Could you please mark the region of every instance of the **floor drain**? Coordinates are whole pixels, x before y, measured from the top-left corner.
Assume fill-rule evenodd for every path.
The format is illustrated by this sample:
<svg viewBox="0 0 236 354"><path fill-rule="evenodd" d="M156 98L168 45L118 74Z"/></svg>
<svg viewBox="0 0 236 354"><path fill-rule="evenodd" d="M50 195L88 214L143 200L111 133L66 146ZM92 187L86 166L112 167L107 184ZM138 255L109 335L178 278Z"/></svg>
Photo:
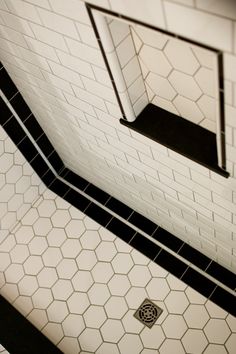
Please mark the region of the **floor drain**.
<svg viewBox="0 0 236 354"><path fill-rule="evenodd" d="M146 326L150 328L152 327L163 311L163 310L156 305L151 301L149 299L145 299L138 309L136 311L133 316Z"/></svg>

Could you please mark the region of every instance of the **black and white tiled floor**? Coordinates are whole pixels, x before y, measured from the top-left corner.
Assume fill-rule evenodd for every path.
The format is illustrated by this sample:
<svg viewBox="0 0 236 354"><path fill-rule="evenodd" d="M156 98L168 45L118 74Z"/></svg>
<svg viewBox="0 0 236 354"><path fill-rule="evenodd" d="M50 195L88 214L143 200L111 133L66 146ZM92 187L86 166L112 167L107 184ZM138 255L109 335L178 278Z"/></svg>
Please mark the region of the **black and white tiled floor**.
<svg viewBox="0 0 236 354"><path fill-rule="evenodd" d="M5 130L16 139L15 143L50 189L43 190L9 235L0 245L1 285L0 293L65 353L122 353L209 353L234 353L236 343L235 292L235 276L148 220L83 179L64 168L59 158L25 106L15 98L15 109L19 108L25 127L30 118L31 132L41 148L50 159L59 176L56 179L38 152L34 150L27 136L21 135L21 128L13 116L7 117L2 123ZM133 318L133 313L145 298L149 298L164 310L157 322L151 330L146 328ZM72 186L77 187L78 194Z"/></svg>

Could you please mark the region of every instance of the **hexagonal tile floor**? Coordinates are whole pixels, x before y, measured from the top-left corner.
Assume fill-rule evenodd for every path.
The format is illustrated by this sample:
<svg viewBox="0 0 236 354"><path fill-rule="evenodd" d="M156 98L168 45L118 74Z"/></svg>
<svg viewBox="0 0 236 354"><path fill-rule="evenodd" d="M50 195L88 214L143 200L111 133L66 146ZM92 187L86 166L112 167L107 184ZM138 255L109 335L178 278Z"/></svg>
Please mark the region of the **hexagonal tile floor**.
<svg viewBox="0 0 236 354"><path fill-rule="evenodd" d="M130 354L213 353L234 353L236 346L236 319L132 248L121 240L47 189L38 199L10 235L11 242L7 238L0 243L0 263L2 274L0 281L1 294L66 354L90 353L105 354ZM133 314L146 297L164 310L153 327L149 329L134 318ZM8 354L4 348L0 347L0 353Z"/></svg>

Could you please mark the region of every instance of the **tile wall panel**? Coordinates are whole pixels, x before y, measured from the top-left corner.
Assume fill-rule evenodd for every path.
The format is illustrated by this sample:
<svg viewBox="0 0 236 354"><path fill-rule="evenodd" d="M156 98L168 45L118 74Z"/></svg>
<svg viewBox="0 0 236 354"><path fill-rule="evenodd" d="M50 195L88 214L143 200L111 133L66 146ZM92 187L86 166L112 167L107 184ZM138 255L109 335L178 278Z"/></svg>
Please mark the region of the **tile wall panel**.
<svg viewBox="0 0 236 354"><path fill-rule="evenodd" d="M148 4L141 2L135 5L122 1L110 0L90 1L95 4L160 27L208 45L212 45L224 51L224 70L227 90L226 125L227 168L231 176L227 179L223 178L203 167L179 155L120 125L121 112L111 87L111 83L100 57L84 2L69 0L70 6L64 6L64 0L30 1L1 1L1 32L0 37L1 59L13 80L66 166L143 215L192 245L221 264L234 271L236 270L235 239L236 230L234 206L236 185L235 96L236 92L234 38L233 28L235 19L221 11L214 11L198 2L149 1ZM202 30L207 22L207 27L203 34ZM186 31L186 17L189 24Z"/></svg>

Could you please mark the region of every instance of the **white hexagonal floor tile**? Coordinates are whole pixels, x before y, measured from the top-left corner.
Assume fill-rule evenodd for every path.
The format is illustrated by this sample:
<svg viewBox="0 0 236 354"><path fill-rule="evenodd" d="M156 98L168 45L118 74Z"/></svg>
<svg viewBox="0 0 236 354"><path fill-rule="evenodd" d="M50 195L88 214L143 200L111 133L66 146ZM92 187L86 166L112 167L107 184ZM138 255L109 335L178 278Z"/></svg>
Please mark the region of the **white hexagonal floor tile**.
<svg viewBox="0 0 236 354"><path fill-rule="evenodd" d="M204 329L204 331L208 340L210 343L219 344L224 344L227 339L231 333L227 324L224 320L220 319L210 319L208 323L206 325Z"/></svg>
<svg viewBox="0 0 236 354"><path fill-rule="evenodd" d="M89 289L88 293L89 299L91 303L91 304L103 306L109 298L111 296L107 286L104 284L96 284L96 283Z"/></svg>
<svg viewBox="0 0 236 354"><path fill-rule="evenodd" d="M43 328L42 333L47 337L49 337L52 342L56 345L57 345L64 336L64 335L61 324L55 323L49 323Z"/></svg>
<svg viewBox="0 0 236 354"><path fill-rule="evenodd" d="M159 349L160 354L168 354L172 353L179 354L184 354L186 353L183 347L181 342L179 340L173 339L165 339L165 340Z"/></svg>
<svg viewBox="0 0 236 354"><path fill-rule="evenodd" d="M143 330L140 334L140 337L145 348L156 349L158 349L164 340L165 338L165 336L161 327L157 325L155 325L150 329L146 327Z"/></svg>
<svg viewBox="0 0 236 354"><path fill-rule="evenodd" d="M95 281L95 282L102 283L106 283L110 280L114 273L110 263L104 262L100 262L96 264L92 270L92 274Z"/></svg>
<svg viewBox="0 0 236 354"><path fill-rule="evenodd" d="M38 210L39 215L42 217L48 217L52 216L52 215L56 210L56 206L54 201L52 200L43 200L37 208Z"/></svg>
<svg viewBox="0 0 236 354"><path fill-rule="evenodd" d="M20 229L15 232L15 234L16 242L20 244L28 244L33 237L34 237L34 233L32 227L30 226L21 226Z"/></svg>
<svg viewBox="0 0 236 354"><path fill-rule="evenodd" d="M203 332L203 331L195 329L188 329L188 330L184 335L181 341L187 353L194 353L192 354L202 353L206 347L208 343L208 342Z"/></svg>
<svg viewBox="0 0 236 354"><path fill-rule="evenodd" d="M90 230L86 230L80 238L81 246L82 244L83 249L87 249L94 250L98 246L101 241L100 236L99 238L99 233L96 231Z"/></svg>
<svg viewBox="0 0 236 354"><path fill-rule="evenodd" d="M206 349L205 348L204 354L227 354L227 352L224 346L222 345L209 344Z"/></svg>
<svg viewBox="0 0 236 354"><path fill-rule="evenodd" d="M10 255L13 263L22 263L28 258L30 254L29 255L29 250L27 246L25 245L18 244L11 250Z"/></svg>
<svg viewBox="0 0 236 354"><path fill-rule="evenodd" d="M49 321L53 322L57 322L60 323L65 319L69 312L68 313L68 309L66 305L66 302L62 301L58 301L56 300L52 302L47 309L47 313Z"/></svg>
<svg viewBox="0 0 236 354"><path fill-rule="evenodd" d="M72 283L74 288L76 291L87 292L94 282L92 278L91 273L88 271L78 271L72 279Z"/></svg>
<svg viewBox="0 0 236 354"><path fill-rule="evenodd" d="M118 320L112 319L108 319L101 328L101 333L103 337L104 341L108 342L117 343L125 333L124 329L120 321Z"/></svg>
<svg viewBox="0 0 236 354"><path fill-rule="evenodd" d="M137 309L143 301L147 296L147 293L145 288L137 287L131 287L127 294L126 293L125 298L128 304L129 308L133 309Z"/></svg>
<svg viewBox="0 0 236 354"><path fill-rule="evenodd" d="M111 242L103 241L103 242L99 244L99 245L96 249L96 253L98 260L108 262L110 262L114 257L117 253L117 251L113 243Z"/></svg>
<svg viewBox="0 0 236 354"><path fill-rule="evenodd" d="M59 278L66 279L70 279L74 276L78 269L75 260L71 259L62 259L62 260L58 265L56 269L57 269L57 271Z"/></svg>
<svg viewBox="0 0 236 354"><path fill-rule="evenodd" d="M70 312L76 314L83 314L87 309L90 305L89 299L86 293L78 292L73 292L73 293L67 301L67 304Z"/></svg>
<svg viewBox="0 0 236 354"><path fill-rule="evenodd" d="M61 228L54 228L48 233L47 238L47 239L49 246L60 247L66 239L67 238L66 235L65 230Z"/></svg>
<svg viewBox="0 0 236 354"><path fill-rule="evenodd" d="M66 336L67 335L73 337L78 337L82 332L85 328L85 326L84 321L82 316L77 314L69 314L66 318L62 323L63 330Z"/></svg>
<svg viewBox="0 0 236 354"><path fill-rule="evenodd" d="M122 338L118 344L119 349L122 354L124 353L135 354L140 353L143 348L143 345L141 341L139 336L135 334L125 334Z"/></svg>
<svg viewBox="0 0 236 354"><path fill-rule="evenodd" d="M86 327L95 328L100 328L106 320L107 318L106 314L103 307L101 306L99 306L91 305L85 312L83 315Z"/></svg>
<svg viewBox="0 0 236 354"><path fill-rule="evenodd" d="M70 281L68 280L60 279L53 285L52 289L53 295L55 299L60 300L66 300L69 298L73 291L72 285Z"/></svg>
<svg viewBox="0 0 236 354"><path fill-rule="evenodd" d="M131 256L129 254L119 253L114 257L114 258L111 263L115 272L115 273L126 274L129 272L132 267L133 267L134 263Z"/></svg>
<svg viewBox="0 0 236 354"><path fill-rule="evenodd" d="M186 296L184 292L180 291L171 291L168 295L165 300L165 304L167 308L170 313L181 314L185 311L189 304L188 298Z"/></svg>
<svg viewBox="0 0 236 354"><path fill-rule="evenodd" d="M69 212L66 210L59 210L57 209L55 213L51 216L51 219L53 226L58 227L65 227L67 225L71 218Z"/></svg>
<svg viewBox="0 0 236 354"><path fill-rule="evenodd" d="M121 319L128 310L128 307L126 302L124 298L122 297L113 296L112 295L105 305L105 309L108 317L110 318L117 319Z"/></svg>
<svg viewBox="0 0 236 354"><path fill-rule="evenodd" d="M134 317L135 310L130 310L123 316L122 321L123 325L126 332L129 333L139 334L142 330L144 327L144 325Z"/></svg>
<svg viewBox="0 0 236 354"><path fill-rule="evenodd" d="M110 291L112 295L123 296L125 295L131 286L131 285L127 276L126 275L116 274L115 274L108 283L108 286Z"/></svg>
<svg viewBox="0 0 236 354"><path fill-rule="evenodd" d="M45 250L47 249L48 245L45 238L41 237L39 237L35 236L30 242L28 246L31 255L42 255Z"/></svg>
<svg viewBox="0 0 236 354"><path fill-rule="evenodd" d="M168 338L179 339L181 338L186 331L187 330L187 326L182 316L178 315L168 315L164 322L163 323L162 327L165 333L165 334Z"/></svg>
<svg viewBox="0 0 236 354"><path fill-rule="evenodd" d="M88 352L95 353L96 351L102 343L103 341L101 336L99 330L95 329L86 328L79 337L79 342L82 349ZM92 338L93 340L90 339Z"/></svg>
<svg viewBox="0 0 236 354"><path fill-rule="evenodd" d="M39 273L37 276L38 282L41 287L50 288L54 285L58 278L57 274L55 269L53 268L44 267Z"/></svg>
<svg viewBox="0 0 236 354"><path fill-rule="evenodd" d="M36 235L41 236L46 236L52 228L53 227L50 219L45 217L41 217L34 223L33 228L36 234Z"/></svg>
<svg viewBox="0 0 236 354"><path fill-rule="evenodd" d="M110 343L102 343L102 344L98 349L96 352L96 354L120 354L116 344Z"/></svg>
<svg viewBox="0 0 236 354"><path fill-rule="evenodd" d="M157 278L152 278L150 282L148 284L146 288L147 292L149 296L152 300L164 300L168 294L169 294L170 290L169 286L166 280L167 279Z"/></svg>
<svg viewBox="0 0 236 354"><path fill-rule="evenodd" d="M58 347L63 353L74 354L80 353L80 346L79 346L77 338L64 337L60 342L58 345Z"/></svg>
<svg viewBox="0 0 236 354"><path fill-rule="evenodd" d="M33 295L32 297L32 301L34 306L34 308L41 309L45 309L52 303L53 299L52 294L50 289L39 288Z"/></svg>
<svg viewBox="0 0 236 354"><path fill-rule="evenodd" d="M26 274L35 275L36 275L42 270L44 266L42 260L43 259L39 256L29 256L25 262L24 263L24 269Z"/></svg>
<svg viewBox="0 0 236 354"><path fill-rule="evenodd" d="M86 230L85 227L84 222L81 220L74 220L74 219L69 221L65 228L66 233L69 238L77 238L81 236L85 231Z"/></svg>
<svg viewBox="0 0 236 354"><path fill-rule="evenodd" d="M48 323L48 318L45 310L39 309L33 309L27 317L28 320L36 327L40 330Z"/></svg>
<svg viewBox="0 0 236 354"><path fill-rule="evenodd" d="M23 277L18 284L19 292L22 295L28 296L32 296L34 292L38 289L38 284L36 278L37 277L31 276L27 276L27 275Z"/></svg>
<svg viewBox="0 0 236 354"><path fill-rule="evenodd" d="M59 249L57 248L52 247L48 247L46 251L43 253L42 258L45 266L52 267L56 267L62 259L62 255Z"/></svg>
<svg viewBox="0 0 236 354"><path fill-rule="evenodd" d="M202 305L197 305L191 304L187 309L184 314L184 317L187 323L187 324L190 328L201 329L204 327L207 322L209 318L208 312L207 312L205 307Z"/></svg>
<svg viewBox="0 0 236 354"><path fill-rule="evenodd" d="M78 267L81 270L90 270L94 267L97 262L97 259L94 251L90 250L82 250L76 259Z"/></svg>

